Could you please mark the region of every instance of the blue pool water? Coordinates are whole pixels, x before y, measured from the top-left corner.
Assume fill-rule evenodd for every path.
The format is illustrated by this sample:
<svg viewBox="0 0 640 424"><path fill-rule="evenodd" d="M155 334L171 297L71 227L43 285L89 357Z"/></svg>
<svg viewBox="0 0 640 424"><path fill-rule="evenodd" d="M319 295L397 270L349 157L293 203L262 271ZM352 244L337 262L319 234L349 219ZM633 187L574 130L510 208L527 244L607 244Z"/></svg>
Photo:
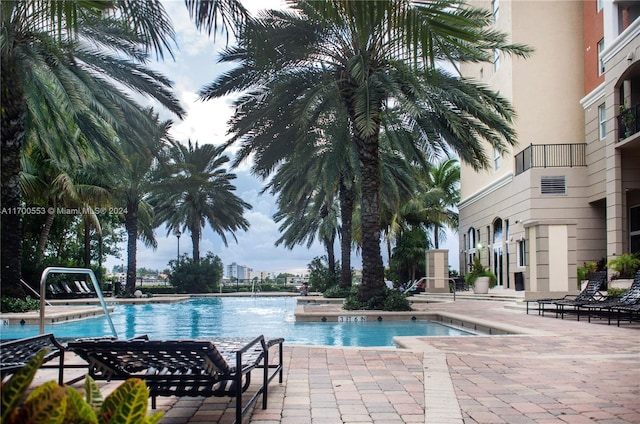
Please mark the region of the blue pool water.
<svg viewBox="0 0 640 424"><path fill-rule="evenodd" d="M296 297L227 297L222 298L197 298L186 302L167 304L116 305L111 318L119 338L129 338L145 334L154 339L170 339L236 337L249 338L261 334L268 338L283 337L287 343L298 344L371 347L376 346L394 346L393 336L442 336L471 334L454 328L427 321L412 321L322 322L295 322L294 313ZM93 337L113 334L105 317L45 326L45 332L53 332L58 338ZM39 334L38 325L11 325L0 327L0 338L5 339L26 337Z"/></svg>

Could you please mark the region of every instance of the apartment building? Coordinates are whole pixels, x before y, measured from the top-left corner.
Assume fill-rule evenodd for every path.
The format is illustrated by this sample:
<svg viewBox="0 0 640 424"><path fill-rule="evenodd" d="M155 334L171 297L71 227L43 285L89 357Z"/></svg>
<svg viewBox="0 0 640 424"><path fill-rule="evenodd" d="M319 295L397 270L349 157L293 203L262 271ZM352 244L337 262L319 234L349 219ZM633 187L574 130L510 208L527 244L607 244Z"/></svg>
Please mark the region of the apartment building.
<svg viewBox="0 0 640 424"><path fill-rule="evenodd" d="M577 267L585 262L607 260L625 252L637 252L640 247L640 1L592 0L581 1L495 0L469 2L492 11L496 28L509 34L512 42L526 44L536 49L531 57L524 59L496 54L492 64L467 64L462 67L463 74L489 85L511 101L517 112L515 120L518 142L507 155L495 153L492 169L477 172L463 165L461 169L461 201L459 205L460 269L465 271L476 255L497 274L499 289L524 290L527 297L570 292L577 289Z"/></svg>

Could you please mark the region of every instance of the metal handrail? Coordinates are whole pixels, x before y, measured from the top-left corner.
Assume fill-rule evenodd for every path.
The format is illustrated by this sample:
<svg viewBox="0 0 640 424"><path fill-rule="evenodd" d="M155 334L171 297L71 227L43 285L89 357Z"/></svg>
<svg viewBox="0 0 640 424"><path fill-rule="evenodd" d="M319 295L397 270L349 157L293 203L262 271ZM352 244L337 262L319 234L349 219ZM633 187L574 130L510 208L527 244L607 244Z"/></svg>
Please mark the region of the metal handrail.
<svg viewBox="0 0 640 424"><path fill-rule="evenodd" d="M20 279L20 282L27 288L36 296L39 298L41 297L39 293L36 291L27 283L22 279ZM50 306L52 306L50 303L45 300L46 304Z"/></svg>
<svg viewBox="0 0 640 424"><path fill-rule="evenodd" d="M46 282L47 276L51 273L74 274L84 274L90 277L95 291L99 299L105 315L106 316L112 332L115 338L117 339L117 333L114 326L108 311L108 309L96 277L93 270L85 268L50 267L48 267L42 272L40 284L41 295L40 296L40 308L39 331L40 334L44 334L44 329L46 294Z"/></svg>

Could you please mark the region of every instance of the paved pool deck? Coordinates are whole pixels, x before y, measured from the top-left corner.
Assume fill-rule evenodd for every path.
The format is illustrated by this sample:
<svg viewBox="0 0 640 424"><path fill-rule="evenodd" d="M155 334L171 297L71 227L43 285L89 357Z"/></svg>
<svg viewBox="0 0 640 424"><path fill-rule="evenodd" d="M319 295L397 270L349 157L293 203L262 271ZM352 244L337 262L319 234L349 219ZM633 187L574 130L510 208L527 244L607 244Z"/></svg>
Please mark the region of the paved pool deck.
<svg viewBox="0 0 640 424"><path fill-rule="evenodd" d="M578 321L572 314L562 320L551 314L540 316L534 311L527 316L522 305L514 307L512 302L459 298L455 301L415 302L415 308L420 311L457 319L463 316L466 323L492 324L517 330L518 334L463 337L403 337L396 340L404 348L355 348L285 345L284 383L271 382L266 411L257 406L245 421L254 424L305 424L366 423L386 424L417 423L452 424L533 424L592 423L609 424L640 423L640 323L608 324L606 320ZM233 400L226 398L158 398L158 410L165 411L161 423L170 424L199 423L232 423L234 418ZM34 384L55 378L55 371L40 370ZM310 310L340 313L338 305L309 306ZM102 390L107 393L120 383L102 383ZM78 371L69 369L64 378L71 379ZM70 354L66 361L78 360Z"/></svg>

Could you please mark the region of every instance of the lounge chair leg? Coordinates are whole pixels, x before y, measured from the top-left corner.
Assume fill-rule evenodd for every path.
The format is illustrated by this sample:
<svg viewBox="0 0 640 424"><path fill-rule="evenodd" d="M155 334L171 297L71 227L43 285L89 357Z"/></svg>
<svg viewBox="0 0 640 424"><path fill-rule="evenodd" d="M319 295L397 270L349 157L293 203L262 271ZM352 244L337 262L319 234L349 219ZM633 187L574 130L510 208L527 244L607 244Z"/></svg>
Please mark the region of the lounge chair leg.
<svg viewBox="0 0 640 424"><path fill-rule="evenodd" d="M242 402L242 373L237 372L236 381L236 394L235 392L236 400L236 417L235 424L242 424L243 411ZM241 364L241 361L236 362Z"/></svg>
<svg viewBox="0 0 640 424"><path fill-rule="evenodd" d="M58 383L60 386L64 385L64 351L60 353L59 372L59 376Z"/></svg>
<svg viewBox="0 0 640 424"><path fill-rule="evenodd" d="M263 381L262 404L262 409L267 409L267 397L268 393L269 375L269 351L267 347L265 350L265 355L263 361Z"/></svg>

